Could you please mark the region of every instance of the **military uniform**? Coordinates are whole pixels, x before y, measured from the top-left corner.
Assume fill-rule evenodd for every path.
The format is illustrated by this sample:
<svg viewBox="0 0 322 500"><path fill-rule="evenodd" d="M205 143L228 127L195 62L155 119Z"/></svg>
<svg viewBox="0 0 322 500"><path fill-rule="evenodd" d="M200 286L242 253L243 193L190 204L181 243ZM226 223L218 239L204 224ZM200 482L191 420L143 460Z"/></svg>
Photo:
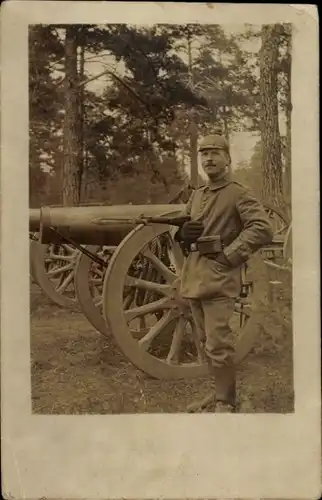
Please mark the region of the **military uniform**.
<svg viewBox="0 0 322 500"><path fill-rule="evenodd" d="M216 255L205 256L196 251L190 252L184 261L181 280L181 295L190 300L193 319L216 378L216 399L235 404L235 379L233 363L234 347L228 339L231 332L229 322L234 311L235 300L240 294L242 281L241 272L242 266L256 250L271 242L273 235L271 226L266 212L249 189L236 182L231 181L226 174L193 192L186 206L185 214L190 216L192 220L202 222L204 227L202 236L220 236L226 263L216 262Z"/></svg>

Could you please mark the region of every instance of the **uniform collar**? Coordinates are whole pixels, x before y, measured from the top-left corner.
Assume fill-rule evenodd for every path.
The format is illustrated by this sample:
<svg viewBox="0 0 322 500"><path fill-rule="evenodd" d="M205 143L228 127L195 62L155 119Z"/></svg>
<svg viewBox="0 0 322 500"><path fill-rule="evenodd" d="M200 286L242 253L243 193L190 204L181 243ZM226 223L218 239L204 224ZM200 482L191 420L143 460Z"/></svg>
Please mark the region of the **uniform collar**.
<svg viewBox="0 0 322 500"><path fill-rule="evenodd" d="M206 186L206 189L212 191L214 191L223 187L227 185L232 181L226 173L225 175L213 181L211 181L209 180Z"/></svg>

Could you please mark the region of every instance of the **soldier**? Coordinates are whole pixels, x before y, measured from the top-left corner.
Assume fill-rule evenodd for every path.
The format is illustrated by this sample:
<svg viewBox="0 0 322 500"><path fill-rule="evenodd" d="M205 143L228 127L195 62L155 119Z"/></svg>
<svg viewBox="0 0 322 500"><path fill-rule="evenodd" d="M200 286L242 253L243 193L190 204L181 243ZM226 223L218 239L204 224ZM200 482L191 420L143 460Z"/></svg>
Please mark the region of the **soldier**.
<svg viewBox="0 0 322 500"><path fill-rule="evenodd" d="M232 413L236 412L236 379L234 361L234 347L228 339L231 332L229 322L233 314L235 301L240 294L242 281L241 276L242 267L253 253L272 241L273 233L269 220L264 209L249 189L229 179L228 168L231 162L228 143L222 135L214 134L204 138L199 148L202 166L208 178L208 183L193 192L186 206L186 215L190 215L191 221L185 223L178 231L175 238L187 249L193 250L192 245L206 237L211 237L202 250L202 245L198 243L197 251L189 251L186 256L182 272L181 291L182 297L189 299L193 318L209 364L211 373L215 378L216 391L204 406L206 411L227 412Z"/></svg>

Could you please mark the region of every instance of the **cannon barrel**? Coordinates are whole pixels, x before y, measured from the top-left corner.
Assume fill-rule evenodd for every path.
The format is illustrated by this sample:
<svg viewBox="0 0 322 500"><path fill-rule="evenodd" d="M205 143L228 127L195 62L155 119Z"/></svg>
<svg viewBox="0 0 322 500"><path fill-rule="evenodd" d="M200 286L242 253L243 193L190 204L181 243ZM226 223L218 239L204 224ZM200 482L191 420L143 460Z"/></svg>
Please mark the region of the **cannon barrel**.
<svg viewBox="0 0 322 500"><path fill-rule="evenodd" d="M40 228L41 208L30 208L29 211L29 231L32 232L38 232ZM89 204L81 203L80 206L91 207L99 207L106 206L106 203L98 202L96 203L91 203ZM63 205L59 204L61 205L51 205L50 208L67 208Z"/></svg>
<svg viewBox="0 0 322 500"><path fill-rule="evenodd" d="M55 243L61 243L61 234L81 245L108 245L117 246L123 239L137 224L133 220L142 217L176 216L181 214L185 206L184 204L168 204L164 205L123 205L101 206L55 207L42 207L40 210L40 242L44 244ZM99 219L104 219L104 223L100 224Z"/></svg>
<svg viewBox="0 0 322 500"><path fill-rule="evenodd" d="M29 231L32 232L38 232L40 227L40 218L41 210L39 209L29 209Z"/></svg>

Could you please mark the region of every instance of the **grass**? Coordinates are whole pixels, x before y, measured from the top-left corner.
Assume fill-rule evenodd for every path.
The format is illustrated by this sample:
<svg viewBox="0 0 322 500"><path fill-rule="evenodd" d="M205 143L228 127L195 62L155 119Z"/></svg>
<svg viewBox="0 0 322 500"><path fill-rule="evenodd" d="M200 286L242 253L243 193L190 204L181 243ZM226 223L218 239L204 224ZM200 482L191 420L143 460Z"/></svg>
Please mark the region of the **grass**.
<svg viewBox="0 0 322 500"><path fill-rule="evenodd" d="M112 337L103 337L92 327L76 307L72 310L61 309L49 302L40 292L37 286L33 285L31 293L31 363L33 412L41 414L106 414L129 413L168 413L183 412L191 401L201 398L213 387L213 381L209 379L200 380L162 381L153 379L133 366L119 351ZM262 308L261 326L254 348L241 366L238 381L238 391L243 413L288 413L294 411L292 343L290 288L289 276L281 285L277 302L271 307L267 303L269 277L264 266L255 266L258 286L256 293ZM283 315L286 319L286 323L280 320Z"/></svg>

